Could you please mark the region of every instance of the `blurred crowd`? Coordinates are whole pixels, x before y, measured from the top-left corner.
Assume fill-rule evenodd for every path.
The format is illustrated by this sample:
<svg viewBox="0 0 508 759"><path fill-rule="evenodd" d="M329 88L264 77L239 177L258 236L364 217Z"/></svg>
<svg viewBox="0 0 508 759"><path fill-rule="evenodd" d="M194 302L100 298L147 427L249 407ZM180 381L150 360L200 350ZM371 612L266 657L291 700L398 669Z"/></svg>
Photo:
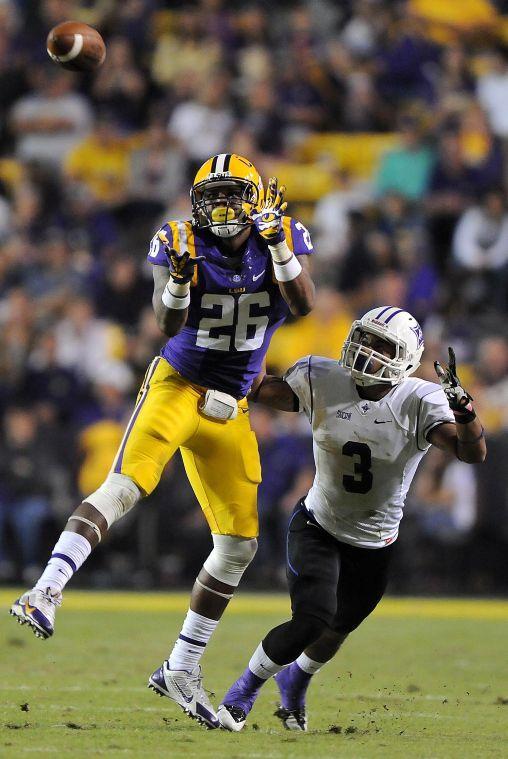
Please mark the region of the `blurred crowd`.
<svg viewBox="0 0 508 759"><path fill-rule="evenodd" d="M309 226L315 246L314 277L319 290L314 313L280 329L273 339L268 366L277 373L308 352L337 358L352 318L374 305L394 303L411 311L422 323L427 347L420 376L433 380L433 359L446 359L446 345L455 346L463 382L471 392L487 428L489 455L482 467L469 467L434 451L427 456L408 500L393 585L393 591L498 593L507 589L508 509L508 257L508 2L481 0L319 0L267 2L128 0L1 0L0 17L0 581L32 581L72 506L102 482L118 445L146 366L164 343L151 308L152 276L146 257L149 241L162 221L190 217L189 189L197 167L214 152L247 154L266 178L274 173L288 185L289 212ZM157 491L119 523L78 580L97 586L173 587L193 577L210 545L210 536L177 457L169 466ZM260 490L261 543L258 556L245 581L253 586L283 587L284 529L289 511L313 479L309 426L298 416L252 410L252 424L258 435L264 478ZM44 43L50 27L70 18L96 25L107 42L107 60L95 75L67 72L48 59Z"/></svg>

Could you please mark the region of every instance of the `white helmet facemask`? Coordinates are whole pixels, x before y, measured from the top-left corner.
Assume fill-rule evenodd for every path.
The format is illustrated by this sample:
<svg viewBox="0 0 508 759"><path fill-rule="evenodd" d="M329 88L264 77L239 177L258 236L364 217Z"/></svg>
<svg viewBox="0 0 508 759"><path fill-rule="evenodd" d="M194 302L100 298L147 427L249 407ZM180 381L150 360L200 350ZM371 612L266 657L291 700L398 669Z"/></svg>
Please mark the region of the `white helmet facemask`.
<svg viewBox="0 0 508 759"><path fill-rule="evenodd" d="M384 306L373 309L353 323L342 350L340 363L349 369L356 384L363 386L379 384L396 385L410 375L418 368L424 348L423 334L420 326L414 317L402 309L392 306ZM390 345L392 348L390 357L370 347L365 335L375 335Z"/></svg>

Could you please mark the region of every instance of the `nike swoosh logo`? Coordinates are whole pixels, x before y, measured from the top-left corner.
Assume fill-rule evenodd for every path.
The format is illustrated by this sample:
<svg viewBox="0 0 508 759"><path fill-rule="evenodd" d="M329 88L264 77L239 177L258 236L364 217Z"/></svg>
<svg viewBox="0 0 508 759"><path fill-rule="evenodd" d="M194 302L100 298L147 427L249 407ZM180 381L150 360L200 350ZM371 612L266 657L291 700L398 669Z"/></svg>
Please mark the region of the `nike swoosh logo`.
<svg viewBox="0 0 508 759"><path fill-rule="evenodd" d="M174 685L180 693L182 697L185 701L187 703L191 703L193 699L193 697L187 697L179 685L174 680L173 683Z"/></svg>
<svg viewBox="0 0 508 759"><path fill-rule="evenodd" d="M260 274L256 275L252 275L254 276L252 278L254 282L258 280L259 278L265 274L265 270L263 270Z"/></svg>
<svg viewBox="0 0 508 759"><path fill-rule="evenodd" d="M185 694L178 684L179 683L174 683L172 684L176 685L177 690L180 691L182 697L184 701L188 704L192 701L192 696L186 696Z"/></svg>
<svg viewBox="0 0 508 759"><path fill-rule="evenodd" d="M376 424L392 423L391 422L391 420L379 420L375 419L374 422Z"/></svg>
<svg viewBox="0 0 508 759"><path fill-rule="evenodd" d="M307 525L316 527L316 528L319 526L314 523L310 521L306 521Z"/></svg>

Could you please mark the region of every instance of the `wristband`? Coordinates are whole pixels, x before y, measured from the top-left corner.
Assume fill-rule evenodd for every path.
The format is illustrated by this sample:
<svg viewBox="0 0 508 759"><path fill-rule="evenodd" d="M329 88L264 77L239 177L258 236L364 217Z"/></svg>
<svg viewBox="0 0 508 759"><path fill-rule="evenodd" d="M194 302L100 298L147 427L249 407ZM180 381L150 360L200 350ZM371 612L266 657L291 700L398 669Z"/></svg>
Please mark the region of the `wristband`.
<svg viewBox="0 0 508 759"><path fill-rule="evenodd" d="M471 405L471 408L463 412L459 412L453 411L456 424L467 424L472 421L476 418L476 414L474 410Z"/></svg>
<svg viewBox="0 0 508 759"><path fill-rule="evenodd" d="M287 244L286 240L274 245L269 245L269 249L271 254L273 263L275 276L278 282L288 282L298 277L302 270L302 266Z"/></svg>
<svg viewBox="0 0 508 759"><path fill-rule="evenodd" d="M177 310L182 310L188 307L190 303L190 284L189 282L182 284L175 282L171 276L162 294L162 302L167 308Z"/></svg>
<svg viewBox="0 0 508 759"><path fill-rule="evenodd" d="M293 255L288 261L283 264L275 263L273 264L274 268L275 276L278 282L288 282L297 278L302 271L302 267L296 256Z"/></svg>
<svg viewBox="0 0 508 759"><path fill-rule="evenodd" d="M277 243L271 244L268 245L274 264L280 264L285 262L289 260L293 254L288 245L285 239Z"/></svg>

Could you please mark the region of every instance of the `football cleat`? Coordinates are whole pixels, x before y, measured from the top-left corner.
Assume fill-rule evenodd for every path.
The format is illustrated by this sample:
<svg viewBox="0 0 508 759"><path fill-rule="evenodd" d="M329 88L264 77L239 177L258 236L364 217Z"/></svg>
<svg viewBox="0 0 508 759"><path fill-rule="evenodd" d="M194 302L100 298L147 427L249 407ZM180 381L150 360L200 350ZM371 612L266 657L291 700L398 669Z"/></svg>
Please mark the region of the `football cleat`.
<svg viewBox="0 0 508 759"><path fill-rule="evenodd" d="M221 704L218 709L217 713L221 727L229 731L238 732L242 730L246 721L247 715L243 708L228 704Z"/></svg>
<svg viewBox="0 0 508 759"><path fill-rule="evenodd" d="M308 724L305 709L305 707L301 707L291 710L285 708L280 706L274 713L275 716L281 720L285 729L292 731L307 731L307 726Z"/></svg>
<svg viewBox="0 0 508 759"><path fill-rule="evenodd" d="M167 660L149 677L148 687L155 691L158 695L167 697L174 701L182 708L185 713L208 729L218 729L220 725L217 715L202 686L202 678L200 665L190 673L184 670L171 670Z"/></svg>
<svg viewBox="0 0 508 759"><path fill-rule="evenodd" d="M218 715L221 726L225 729L236 732L240 731L244 727L247 716L252 709L261 687L265 681L253 674L247 666L243 674L234 682L225 695L223 700L218 709Z"/></svg>
<svg viewBox="0 0 508 759"><path fill-rule="evenodd" d="M26 592L12 604L10 611L11 615L17 618L18 622L23 625L28 624L32 629L37 638L47 639L52 636L54 631L54 621L57 606L60 606L62 602L62 595L60 591L53 592L49 587L44 590L36 588Z"/></svg>

